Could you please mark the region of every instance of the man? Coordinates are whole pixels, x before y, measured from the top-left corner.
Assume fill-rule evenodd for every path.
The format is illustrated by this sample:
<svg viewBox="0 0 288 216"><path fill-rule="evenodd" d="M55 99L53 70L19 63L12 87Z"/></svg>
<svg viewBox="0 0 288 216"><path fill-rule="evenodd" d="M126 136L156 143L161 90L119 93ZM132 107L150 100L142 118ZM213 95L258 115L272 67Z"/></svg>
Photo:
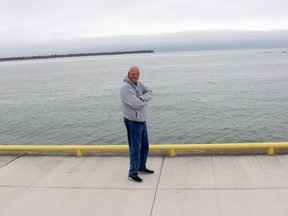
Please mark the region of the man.
<svg viewBox="0 0 288 216"><path fill-rule="evenodd" d="M155 172L146 168L146 164L149 148L148 133L146 124L147 112L147 106L148 102L153 98L153 92L139 80L140 72L139 68L136 66L132 66L128 72L128 76L124 78L123 84L120 91L122 106L122 112L124 119L124 123L127 130L127 134L129 147L130 161L130 167L129 172L128 179L135 182L141 183L142 179L138 175L138 173L147 174L152 174Z"/></svg>

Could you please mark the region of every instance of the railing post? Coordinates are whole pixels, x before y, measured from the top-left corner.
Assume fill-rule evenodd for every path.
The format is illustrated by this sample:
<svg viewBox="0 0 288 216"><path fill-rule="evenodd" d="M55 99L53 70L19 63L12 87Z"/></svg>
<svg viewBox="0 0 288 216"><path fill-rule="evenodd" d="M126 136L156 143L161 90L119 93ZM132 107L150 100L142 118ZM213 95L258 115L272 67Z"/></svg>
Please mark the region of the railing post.
<svg viewBox="0 0 288 216"><path fill-rule="evenodd" d="M77 149L77 157L82 157L83 155L83 151L79 149Z"/></svg>
<svg viewBox="0 0 288 216"><path fill-rule="evenodd" d="M268 150L268 155L274 155L275 151L274 153L274 147L269 147Z"/></svg>
<svg viewBox="0 0 288 216"><path fill-rule="evenodd" d="M170 156L172 157L176 156L176 150L174 149L170 149Z"/></svg>

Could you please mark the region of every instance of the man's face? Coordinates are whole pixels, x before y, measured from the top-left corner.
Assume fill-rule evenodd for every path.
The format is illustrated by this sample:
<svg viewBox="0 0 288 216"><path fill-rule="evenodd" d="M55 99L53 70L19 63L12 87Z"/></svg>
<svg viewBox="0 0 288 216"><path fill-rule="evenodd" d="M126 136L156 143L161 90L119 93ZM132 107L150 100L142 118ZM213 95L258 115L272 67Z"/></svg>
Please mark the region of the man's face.
<svg viewBox="0 0 288 216"><path fill-rule="evenodd" d="M139 81L140 73L139 68L135 67L136 68L133 68L129 71L128 76L133 83L137 83L138 79Z"/></svg>

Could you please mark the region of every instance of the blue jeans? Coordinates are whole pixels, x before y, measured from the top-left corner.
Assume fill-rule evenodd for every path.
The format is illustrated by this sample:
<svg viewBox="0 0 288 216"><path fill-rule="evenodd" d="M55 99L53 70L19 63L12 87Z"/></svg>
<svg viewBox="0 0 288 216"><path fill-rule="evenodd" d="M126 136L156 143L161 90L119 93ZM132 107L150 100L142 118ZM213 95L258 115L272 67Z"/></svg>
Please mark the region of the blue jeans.
<svg viewBox="0 0 288 216"><path fill-rule="evenodd" d="M145 170L146 168L146 163L148 155L149 149L148 133L147 129L146 122L138 122L129 120L125 118L124 119L124 123L127 130L128 141L129 147L130 158L130 162L129 177L133 177L138 175L138 171L141 170Z"/></svg>

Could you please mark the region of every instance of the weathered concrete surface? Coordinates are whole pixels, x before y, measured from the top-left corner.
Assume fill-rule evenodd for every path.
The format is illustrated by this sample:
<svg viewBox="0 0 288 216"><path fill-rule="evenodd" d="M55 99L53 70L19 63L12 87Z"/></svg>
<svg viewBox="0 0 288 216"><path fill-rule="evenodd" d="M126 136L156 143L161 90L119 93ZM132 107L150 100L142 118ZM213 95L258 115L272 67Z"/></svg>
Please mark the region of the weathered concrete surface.
<svg viewBox="0 0 288 216"><path fill-rule="evenodd" d="M93 156L77 158L72 156L54 155L32 155L20 153L12 155L0 155L0 216L45 216L70 216L89 215L110 216L120 215L127 216L132 215L173 216L177 215L230 216L236 215L243 216L261 216L265 215L274 216L288 216L288 155L278 155L274 156L260 155L228 156L219 155L167 157L163 156L153 156L148 158L148 167L155 170L155 175L141 175L144 181L142 184L129 182L127 176L130 159L126 156Z"/></svg>

